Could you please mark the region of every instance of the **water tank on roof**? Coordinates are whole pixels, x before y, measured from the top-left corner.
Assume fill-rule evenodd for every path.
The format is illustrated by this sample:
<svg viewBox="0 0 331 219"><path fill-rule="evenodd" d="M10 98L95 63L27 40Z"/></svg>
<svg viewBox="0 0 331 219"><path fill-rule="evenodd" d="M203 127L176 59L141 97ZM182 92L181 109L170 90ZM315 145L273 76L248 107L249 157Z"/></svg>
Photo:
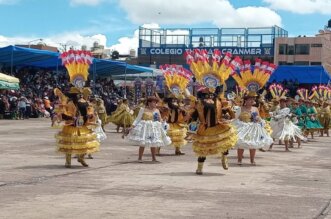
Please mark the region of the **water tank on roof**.
<svg viewBox="0 0 331 219"><path fill-rule="evenodd" d="M331 28L331 18L328 22L328 23L327 27L330 28Z"/></svg>
<svg viewBox="0 0 331 219"><path fill-rule="evenodd" d="M97 48L98 46L99 48L99 44L96 40L93 44L93 47Z"/></svg>
<svg viewBox="0 0 331 219"><path fill-rule="evenodd" d="M136 50L135 49L131 49L130 52L130 57L135 57L136 55Z"/></svg>

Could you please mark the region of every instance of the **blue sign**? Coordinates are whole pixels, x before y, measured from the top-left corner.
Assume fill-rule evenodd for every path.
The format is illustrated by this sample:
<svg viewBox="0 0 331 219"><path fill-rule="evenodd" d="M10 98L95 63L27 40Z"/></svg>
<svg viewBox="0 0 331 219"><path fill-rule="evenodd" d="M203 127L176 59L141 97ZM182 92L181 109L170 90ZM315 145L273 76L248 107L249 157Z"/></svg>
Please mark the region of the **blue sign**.
<svg viewBox="0 0 331 219"><path fill-rule="evenodd" d="M206 49L210 55L216 49L220 50L223 53L230 52L235 56L251 55L254 56L274 56L274 51L273 47L250 47L246 48L240 47L210 47L206 48L200 48L202 49ZM185 51L190 50L192 49L187 48L175 48L155 47L150 47L146 48L139 48L138 51L138 55L176 55L180 56L184 55Z"/></svg>

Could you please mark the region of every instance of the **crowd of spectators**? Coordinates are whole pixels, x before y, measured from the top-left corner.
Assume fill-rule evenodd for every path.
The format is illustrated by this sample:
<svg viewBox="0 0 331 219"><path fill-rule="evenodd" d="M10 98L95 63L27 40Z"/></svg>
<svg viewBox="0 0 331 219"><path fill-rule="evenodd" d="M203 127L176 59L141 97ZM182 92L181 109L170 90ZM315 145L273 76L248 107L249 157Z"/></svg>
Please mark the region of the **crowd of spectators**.
<svg viewBox="0 0 331 219"><path fill-rule="evenodd" d="M53 92L54 88L59 88L64 92L68 91L70 86L68 76L66 72L60 72L52 70L37 69L27 68L23 68L11 75L20 79L20 90L4 90L0 91L0 119L25 119L51 116L54 103L56 99ZM116 87L113 80L109 78L102 79L98 78L95 82L91 81L87 81L87 85L93 87L93 95L103 99L108 113L109 114L116 109L116 103L118 99L124 96L124 88L120 87Z"/></svg>

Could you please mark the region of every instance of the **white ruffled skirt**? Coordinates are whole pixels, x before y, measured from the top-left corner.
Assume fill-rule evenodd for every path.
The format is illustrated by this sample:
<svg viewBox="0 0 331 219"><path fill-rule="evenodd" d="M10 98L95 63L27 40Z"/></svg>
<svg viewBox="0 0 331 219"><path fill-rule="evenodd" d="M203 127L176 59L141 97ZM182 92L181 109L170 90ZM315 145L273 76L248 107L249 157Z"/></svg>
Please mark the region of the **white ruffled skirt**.
<svg viewBox="0 0 331 219"><path fill-rule="evenodd" d="M97 141L100 142L101 142L107 139L107 137L104 131L103 130L101 125L102 123L100 119L98 119L97 122L96 129L95 127L94 131L97 136Z"/></svg>
<svg viewBox="0 0 331 219"><path fill-rule="evenodd" d="M272 138L282 140L288 140L293 139L294 141L296 136L297 137L303 140L307 139L302 135L302 132L300 128L296 125L289 119L283 119L278 121L272 120L270 123L271 127L273 131L272 134Z"/></svg>
<svg viewBox="0 0 331 219"><path fill-rule="evenodd" d="M234 148L237 149L259 149L263 148L268 147L273 143L273 140L265 128L265 123L264 121L260 123L247 122L243 122L237 119L233 121L233 125L236 127L237 131L238 140Z"/></svg>
<svg viewBox="0 0 331 219"><path fill-rule="evenodd" d="M166 146L171 144L171 139L166 134L166 124L160 123L162 122L147 120L142 120L132 129L131 129L128 135L128 139L134 143L134 145L138 146L149 147L159 147Z"/></svg>

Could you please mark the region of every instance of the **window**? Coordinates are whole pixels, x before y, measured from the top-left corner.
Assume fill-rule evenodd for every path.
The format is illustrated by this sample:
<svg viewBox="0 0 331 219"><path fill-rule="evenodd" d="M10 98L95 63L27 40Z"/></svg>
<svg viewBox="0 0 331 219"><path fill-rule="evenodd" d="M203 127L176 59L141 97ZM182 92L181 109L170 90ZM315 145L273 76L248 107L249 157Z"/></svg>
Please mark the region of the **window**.
<svg viewBox="0 0 331 219"><path fill-rule="evenodd" d="M293 65L309 65L309 62L307 61L298 61L293 63L295 64Z"/></svg>
<svg viewBox="0 0 331 219"><path fill-rule="evenodd" d="M287 44L279 44L279 55L285 55L287 50Z"/></svg>
<svg viewBox="0 0 331 219"><path fill-rule="evenodd" d="M295 47L295 54L300 55L307 55L309 54L309 50L310 46L309 44L296 44Z"/></svg>
<svg viewBox="0 0 331 219"><path fill-rule="evenodd" d="M311 44L311 47L322 47L322 44Z"/></svg>
<svg viewBox="0 0 331 219"><path fill-rule="evenodd" d="M287 65L287 62L285 61L279 61L278 65Z"/></svg>
<svg viewBox="0 0 331 219"><path fill-rule="evenodd" d="M322 65L322 63L320 62L311 62L310 65Z"/></svg>
<svg viewBox="0 0 331 219"><path fill-rule="evenodd" d="M288 47L287 54L290 55L294 55L294 46L293 45L289 45Z"/></svg>

